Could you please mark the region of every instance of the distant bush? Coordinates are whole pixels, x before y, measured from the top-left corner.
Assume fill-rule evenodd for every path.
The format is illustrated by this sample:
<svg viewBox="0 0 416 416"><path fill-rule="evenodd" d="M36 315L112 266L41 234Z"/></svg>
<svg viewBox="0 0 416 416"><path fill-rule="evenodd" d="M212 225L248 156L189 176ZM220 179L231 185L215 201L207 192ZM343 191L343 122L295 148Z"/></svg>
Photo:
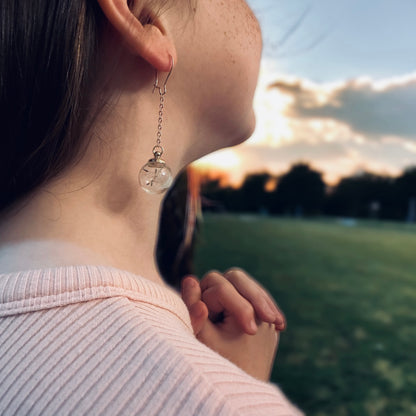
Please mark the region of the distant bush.
<svg viewBox="0 0 416 416"><path fill-rule="evenodd" d="M347 217L397 220L416 222L416 167L408 168L397 178L378 175L366 172L341 179L336 186L330 187L325 183L320 172L313 169L307 164L299 163L292 166L289 171L280 176L274 176L266 172L248 175L239 189L221 186L220 181L203 178L201 190L204 210L236 212L268 213L278 215L301 216L312 216L323 215ZM273 182L277 184L274 189L268 189L268 184Z"/></svg>

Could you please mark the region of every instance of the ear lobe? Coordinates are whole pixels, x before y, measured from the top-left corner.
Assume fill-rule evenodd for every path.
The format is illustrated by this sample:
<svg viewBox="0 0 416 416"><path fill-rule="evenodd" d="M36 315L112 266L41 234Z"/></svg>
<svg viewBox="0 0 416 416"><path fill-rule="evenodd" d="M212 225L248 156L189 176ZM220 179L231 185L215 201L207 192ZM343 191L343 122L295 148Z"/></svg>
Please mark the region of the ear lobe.
<svg viewBox="0 0 416 416"><path fill-rule="evenodd" d="M171 68L171 61L177 62L176 49L172 40L160 26L160 21L154 24L146 24L144 27L129 8L127 4L127 0L97 0L109 22L117 31L125 41L132 51L140 56L151 64L157 70L163 72L168 72Z"/></svg>

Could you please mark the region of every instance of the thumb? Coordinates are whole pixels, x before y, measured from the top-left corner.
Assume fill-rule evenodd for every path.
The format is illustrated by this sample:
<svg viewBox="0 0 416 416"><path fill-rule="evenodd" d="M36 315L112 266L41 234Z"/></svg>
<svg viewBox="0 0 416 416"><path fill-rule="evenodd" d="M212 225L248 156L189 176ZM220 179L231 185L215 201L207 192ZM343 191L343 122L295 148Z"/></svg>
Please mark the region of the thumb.
<svg viewBox="0 0 416 416"><path fill-rule="evenodd" d="M208 319L208 309L204 302L201 299L201 289L198 281L193 277L189 276L182 280L182 298L189 311L191 322L195 336L200 333Z"/></svg>

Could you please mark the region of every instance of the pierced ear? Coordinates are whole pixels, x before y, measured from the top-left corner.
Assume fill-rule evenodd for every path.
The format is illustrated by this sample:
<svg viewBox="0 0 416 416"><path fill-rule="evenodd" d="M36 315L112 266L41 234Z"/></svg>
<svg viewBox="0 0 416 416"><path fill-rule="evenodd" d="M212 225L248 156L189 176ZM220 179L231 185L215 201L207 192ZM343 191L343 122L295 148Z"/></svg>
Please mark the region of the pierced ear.
<svg viewBox="0 0 416 416"><path fill-rule="evenodd" d="M129 8L127 4L127 0L97 0L109 22L117 31L125 41L133 52L139 55L147 61L156 69L163 72L168 72L171 68L171 59L177 62L176 49L172 40L166 33L161 26L160 20L143 26Z"/></svg>

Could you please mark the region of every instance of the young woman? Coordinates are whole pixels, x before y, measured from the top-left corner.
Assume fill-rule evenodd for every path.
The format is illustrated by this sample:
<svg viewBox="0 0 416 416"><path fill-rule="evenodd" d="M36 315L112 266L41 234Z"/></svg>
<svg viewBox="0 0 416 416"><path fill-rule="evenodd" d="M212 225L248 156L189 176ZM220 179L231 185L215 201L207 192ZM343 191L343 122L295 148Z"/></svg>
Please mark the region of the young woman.
<svg viewBox="0 0 416 416"><path fill-rule="evenodd" d="M163 282L156 266L154 254L163 191L186 164L212 151L242 142L250 136L254 126L252 104L261 50L261 36L257 21L243 0L3 0L0 9L0 118L0 415L98 415L294 415L299 413L276 387L267 382L284 319L264 290L241 269L208 273L199 283L193 276L184 279L182 299Z"/></svg>

